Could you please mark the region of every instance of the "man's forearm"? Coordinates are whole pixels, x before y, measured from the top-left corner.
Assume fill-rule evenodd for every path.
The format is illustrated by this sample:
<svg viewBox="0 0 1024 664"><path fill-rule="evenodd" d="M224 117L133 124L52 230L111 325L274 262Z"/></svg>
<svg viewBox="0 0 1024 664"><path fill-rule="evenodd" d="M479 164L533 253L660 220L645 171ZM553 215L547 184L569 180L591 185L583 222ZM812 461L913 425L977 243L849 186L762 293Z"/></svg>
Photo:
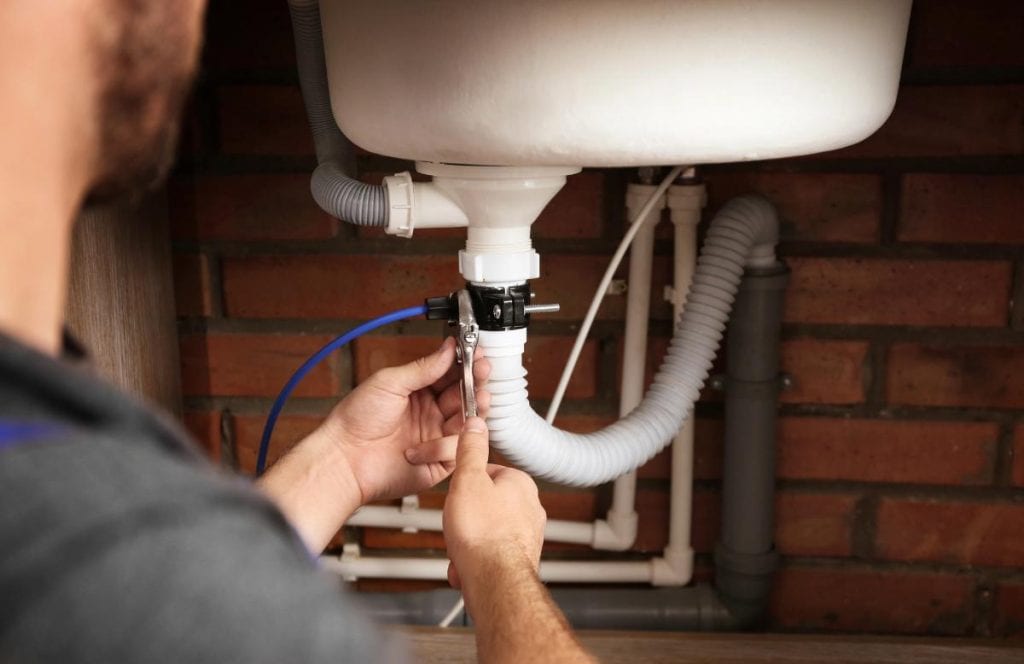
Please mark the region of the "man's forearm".
<svg viewBox="0 0 1024 664"><path fill-rule="evenodd" d="M320 554L342 525L361 504L360 490L347 459L330 437L318 430L302 441L290 452L271 467L258 482L259 486L278 506L299 534L311 552Z"/></svg>
<svg viewBox="0 0 1024 664"><path fill-rule="evenodd" d="M554 603L529 562L525 560L484 560L469 578L461 579L468 609L475 625L479 660L486 663L517 662L595 662L576 640L563 614Z"/></svg>

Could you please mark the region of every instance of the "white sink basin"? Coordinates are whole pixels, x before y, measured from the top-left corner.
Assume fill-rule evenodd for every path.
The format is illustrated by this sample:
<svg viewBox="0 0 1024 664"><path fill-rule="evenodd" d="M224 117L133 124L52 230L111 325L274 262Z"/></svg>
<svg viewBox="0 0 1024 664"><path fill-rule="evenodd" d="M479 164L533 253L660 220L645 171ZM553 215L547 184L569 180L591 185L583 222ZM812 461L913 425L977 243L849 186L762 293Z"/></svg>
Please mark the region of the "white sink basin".
<svg viewBox="0 0 1024 664"><path fill-rule="evenodd" d="M528 166L621 166L710 163L782 157L833 149L860 141L876 130L890 114L896 97L911 0L320 0L333 109L339 126L355 144L377 153L416 160L466 164Z"/></svg>

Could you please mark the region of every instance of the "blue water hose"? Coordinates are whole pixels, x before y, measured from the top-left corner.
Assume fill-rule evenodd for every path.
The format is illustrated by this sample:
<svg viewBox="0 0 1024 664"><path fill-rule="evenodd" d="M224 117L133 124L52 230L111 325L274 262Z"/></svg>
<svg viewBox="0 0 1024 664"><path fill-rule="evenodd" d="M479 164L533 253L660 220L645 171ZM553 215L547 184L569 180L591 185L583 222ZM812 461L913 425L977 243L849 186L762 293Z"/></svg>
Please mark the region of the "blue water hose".
<svg viewBox="0 0 1024 664"><path fill-rule="evenodd" d="M420 305L394 311L362 324L329 342L308 359L294 372L280 392L270 410L262 433L256 467L256 476L261 475L264 471L274 426L287 400L296 386L312 369L333 352L364 334L388 324L426 314L428 306Z"/></svg>

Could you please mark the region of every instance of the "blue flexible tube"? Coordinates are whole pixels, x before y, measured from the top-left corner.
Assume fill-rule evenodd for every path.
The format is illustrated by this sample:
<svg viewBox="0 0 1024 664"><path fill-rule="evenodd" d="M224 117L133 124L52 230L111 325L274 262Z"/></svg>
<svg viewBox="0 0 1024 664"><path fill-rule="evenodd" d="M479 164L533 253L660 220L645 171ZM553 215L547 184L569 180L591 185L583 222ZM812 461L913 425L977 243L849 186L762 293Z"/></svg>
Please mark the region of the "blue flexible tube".
<svg viewBox="0 0 1024 664"><path fill-rule="evenodd" d="M271 438L275 424L290 394L301 380L318 364L333 352L362 335L390 323L426 314L427 308L424 304L391 312L362 324L329 342L308 359L294 372L280 392L271 408L262 434L256 466L256 476L261 475L265 468Z"/></svg>

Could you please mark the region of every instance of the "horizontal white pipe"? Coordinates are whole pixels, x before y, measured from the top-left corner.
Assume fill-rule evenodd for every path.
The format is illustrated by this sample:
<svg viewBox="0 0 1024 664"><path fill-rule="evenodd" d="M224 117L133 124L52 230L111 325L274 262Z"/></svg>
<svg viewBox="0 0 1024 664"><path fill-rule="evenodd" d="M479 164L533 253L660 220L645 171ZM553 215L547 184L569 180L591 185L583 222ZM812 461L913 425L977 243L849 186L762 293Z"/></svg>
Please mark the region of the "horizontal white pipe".
<svg viewBox="0 0 1024 664"><path fill-rule="evenodd" d="M448 559L372 557L355 557L351 558L323 556L320 560L321 567L347 578L378 578L432 580L447 580ZM543 582L568 583L649 583L652 578L652 561L541 561L540 577Z"/></svg>
<svg viewBox="0 0 1024 664"><path fill-rule="evenodd" d="M442 531L442 510L418 509L402 511L401 508L386 506L366 506L359 509L345 524L350 526L375 527L401 529L411 528L428 531ZM548 520L545 529L545 541L591 545L594 539L594 531L595 527L593 523L558 520Z"/></svg>

